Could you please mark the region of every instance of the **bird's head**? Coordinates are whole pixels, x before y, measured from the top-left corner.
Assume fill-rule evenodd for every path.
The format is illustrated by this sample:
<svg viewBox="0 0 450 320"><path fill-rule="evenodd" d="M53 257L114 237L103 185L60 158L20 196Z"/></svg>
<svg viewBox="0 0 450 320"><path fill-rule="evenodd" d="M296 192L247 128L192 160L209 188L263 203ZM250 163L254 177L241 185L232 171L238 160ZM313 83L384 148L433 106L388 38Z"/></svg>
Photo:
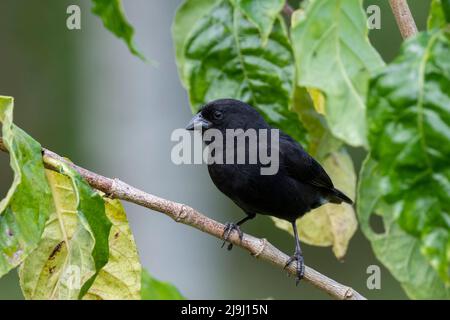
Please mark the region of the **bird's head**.
<svg viewBox="0 0 450 320"><path fill-rule="evenodd" d="M188 130L200 129L205 130L212 128L224 131L227 129L237 129L262 128L267 126L267 125L261 115L251 106L241 101L233 99L219 99L205 104L195 116L190 121L186 128Z"/></svg>

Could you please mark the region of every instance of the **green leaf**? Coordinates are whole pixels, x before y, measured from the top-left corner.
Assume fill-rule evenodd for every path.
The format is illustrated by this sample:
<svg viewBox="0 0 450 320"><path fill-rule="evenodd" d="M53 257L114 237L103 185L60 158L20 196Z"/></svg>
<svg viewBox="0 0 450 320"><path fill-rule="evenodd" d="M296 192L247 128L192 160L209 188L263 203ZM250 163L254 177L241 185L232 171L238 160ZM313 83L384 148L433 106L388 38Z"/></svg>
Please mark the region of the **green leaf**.
<svg viewBox="0 0 450 320"><path fill-rule="evenodd" d="M137 56L141 59L145 61L144 55L139 52L136 47L133 40L134 30L132 26L128 22L125 15L122 4L122 0L92 0L93 4L92 12L101 18L105 27L113 33L118 37L123 39L128 47L131 53Z"/></svg>
<svg viewBox="0 0 450 320"><path fill-rule="evenodd" d="M189 0L182 3L177 10L172 27L172 36L174 44L176 57L176 61L181 82L187 90L189 84L188 80L184 77L183 70L185 64L184 59L184 52L186 40L192 30L192 26L196 24L198 20L207 15L221 0Z"/></svg>
<svg viewBox="0 0 450 320"><path fill-rule="evenodd" d="M383 196L388 190L389 186L385 183L386 178L381 175L379 164L369 156L362 167L358 189L357 212L362 231L370 241L376 257L387 267L392 274L401 284L410 298L419 299L450 299L450 288L446 287L436 272L430 265L421 252L421 245L420 240L408 234L400 228L396 221L396 217L401 209L397 204L389 205L384 202ZM373 213L382 216L385 232L378 234L373 231L370 226L370 218Z"/></svg>
<svg viewBox="0 0 450 320"><path fill-rule="evenodd" d="M325 112L327 121L331 130L334 135L352 146L363 146L367 144L366 137L366 124L365 117L366 103L365 99L367 92L369 77L384 64L380 57L370 44L367 37L367 27L366 16L362 8L362 0L338 0L334 1L322 0L312 0L304 12L300 11L293 16L291 38L293 43L297 70L297 84L301 87L318 89L325 94Z"/></svg>
<svg viewBox="0 0 450 320"><path fill-rule="evenodd" d="M143 269L142 271L142 275L141 296L142 300L183 300L185 299L180 293L176 287L169 283L160 281L152 277L147 271Z"/></svg>
<svg viewBox="0 0 450 320"><path fill-rule="evenodd" d="M276 126L300 141L304 138L305 132L300 123L296 114L289 110L293 91L294 77L293 57L285 25L281 17L277 18L268 39L266 46L262 48L260 33L253 23L247 20L240 10L235 7L227 0L218 1L214 7L209 7L209 11L201 11L202 16L198 16L196 21L190 25L180 24L183 20L182 16L184 12L192 12L188 8L195 5L197 1L187 0L179 10L173 29L178 31L181 27L185 27L183 40L176 38L175 43L178 54L177 59L180 70L181 78L188 91L193 112L196 112L201 105L209 101L220 98L235 98L246 102L258 109L270 124Z"/></svg>
<svg viewBox="0 0 450 320"><path fill-rule="evenodd" d="M421 34L405 43L399 56L372 81L369 97L368 119L370 124L369 131L369 141L371 149L370 160L376 163L380 177L377 181L379 185L372 182L372 187L379 193L378 197L389 206L396 209L396 221L402 229L417 239L421 252L435 269L443 280L450 284L450 170L448 164L450 157L450 94L448 90L450 86L450 36L447 32L435 30L431 32ZM362 198L358 200L364 202L373 200ZM373 198L369 192L361 194Z"/></svg>
<svg viewBox="0 0 450 320"><path fill-rule="evenodd" d="M342 146L342 142L334 137L329 129L329 128L323 115L318 113L315 108L313 100L316 99L316 101L320 100L320 94L315 90L308 90L297 86L294 92L294 101L291 109L298 114L301 121L307 132L307 140L304 146L307 149L308 153L320 161L325 159L330 153L338 150Z"/></svg>
<svg viewBox="0 0 450 320"><path fill-rule="evenodd" d="M247 18L250 21L257 27L261 35L262 41L262 45L265 46L266 45L273 26L277 18L285 3L285 0L232 0L233 2L241 11Z"/></svg>
<svg viewBox="0 0 450 320"><path fill-rule="evenodd" d="M108 245L108 239L111 223L105 215L105 208L101 196L88 185L75 171L65 164L54 160L54 165L60 168L61 173L46 170L46 175L52 191L54 209L51 214L38 247L27 258L22 264L19 272L22 291L26 299L75 299L82 297L93 281L100 270L108 261L109 252Z"/></svg>
<svg viewBox="0 0 450 320"><path fill-rule="evenodd" d="M78 211L81 223L87 223L90 229L91 234L95 242L92 252L92 256L95 263L95 274L85 283L81 289L79 297L82 297L87 291L92 284L99 272L105 265L108 261L109 257L109 235L112 224L105 213L105 205L99 193L91 188L89 184L74 170L63 164L61 168L62 169L62 173L67 175L71 178L77 198L77 211Z"/></svg>
<svg viewBox="0 0 450 320"><path fill-rule="evenodd" d="M344 203L339 205L328 203L320 207L309 212L296 221L301 241L311 245L322 246L332 246L334 254L338 259L342 259L345 255L350 240L354 234L357 228L357 221L355 216L355 212L352 206ZM336 187L352 198L353 200L355 196L356 180L356 176L351 157L343 149L339 152L334 152L329 155L323 163L325 169L332 179ZM275 222L276 226L293 234L291 223L276 218L272 218Z"/></svg>
<svg viewBox="0 0 450 320"><path fill-rule="evenodd" d="M429 30L434 29L439 29L445 27L446 23L446 22L443 9L441 0L432 0L431 7L430 5L430 10L427 23L427 27Z"/></svg>
<svg viewBox="0 0 450 320"><path fill-rule="evenodd" d="M133 235L128 223L126 214L122 205L119 200L114 200L107 198L103 198L105 202L106 215L113 224L109 236L109 242L110 254L108 263L101 269L89 290L82 299L108 300L137 300L141 298L140 294L141 290L141 266Z"/></svg>
<svg viewBox="0 0 450 320"><path fill-rule="evenodd" d="M442 8L442 9L444 12L445 19L448 25L449 23L450 25L450 0L441 0Z"/></svg>
<svg viewBox="0 0 450 320"><path fill-rule="evenodd" d="M51 193L45 177L40 144L33 139L13 123L13 97L0 96L0 122L2 126L2 135L4 144L9 151L11 168L14 172L14 180L6 196L0 203L0 278L23 261L30 252L37 246L51 210Z"/></svg>

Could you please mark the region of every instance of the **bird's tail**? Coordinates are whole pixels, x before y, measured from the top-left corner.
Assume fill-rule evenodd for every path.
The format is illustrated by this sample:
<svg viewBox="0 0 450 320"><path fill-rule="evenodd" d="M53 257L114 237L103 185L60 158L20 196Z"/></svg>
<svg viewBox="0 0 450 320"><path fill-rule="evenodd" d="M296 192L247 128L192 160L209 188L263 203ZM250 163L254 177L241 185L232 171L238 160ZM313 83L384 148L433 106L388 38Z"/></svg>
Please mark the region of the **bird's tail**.
<svg viewBox="0 0 450 320"><path fill-rule="evenodd" d="M328 200L332 203L339 204L343 202L350 204L353 204L353 201L342 192L339 190L335 188L333 188L330 192L328 198Z"/></svg>

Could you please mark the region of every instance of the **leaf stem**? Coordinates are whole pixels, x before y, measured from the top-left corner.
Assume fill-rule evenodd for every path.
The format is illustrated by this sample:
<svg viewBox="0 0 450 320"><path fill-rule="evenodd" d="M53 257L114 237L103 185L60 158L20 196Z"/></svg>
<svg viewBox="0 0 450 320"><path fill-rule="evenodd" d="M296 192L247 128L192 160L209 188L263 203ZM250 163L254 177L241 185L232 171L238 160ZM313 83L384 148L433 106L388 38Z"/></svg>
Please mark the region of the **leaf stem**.
<svg viewBox="0 0 450 320"><path fill-rule="evenodd" d="M92 187L105 193L110 197L124 200L167 215L176 221L192 227L209 234L217 238L222 239L224 225L206 216L187 205L167 200L140 190L117 179L105 177L78 166L55 153L46 149L42 149L44 165L47 169L59 171L58 162L63 162L77 171ZM246 250L255 257L273 264L283 270L289 257L265 239L261 239L245 234L241 242L237 233L232 233L229 239L230 242ZM363 300L367 299L350 287L343 285L311 268L306 265L304 279L310 283L331 296L336 299L345 300ZM290 275L296 275L295 263L285 269ZM2 138L0 138L0 150L9 152L3 142Z"/></svg>
<svg viewBox="0 0 450 320"><path fill-rule="evenodd" d="M286 17L289 21L290 20L294 11L294 9L290 6L288 2L286 2L282 10L282 12Z"/></svg>
<svg viewBox="0 0 450 320"><path fill-rule="evenodd" d="M408 5L407 0L389 0L390 5L398 26L403 39L406 39L414 35L418 32L417 27Z"/></svg>

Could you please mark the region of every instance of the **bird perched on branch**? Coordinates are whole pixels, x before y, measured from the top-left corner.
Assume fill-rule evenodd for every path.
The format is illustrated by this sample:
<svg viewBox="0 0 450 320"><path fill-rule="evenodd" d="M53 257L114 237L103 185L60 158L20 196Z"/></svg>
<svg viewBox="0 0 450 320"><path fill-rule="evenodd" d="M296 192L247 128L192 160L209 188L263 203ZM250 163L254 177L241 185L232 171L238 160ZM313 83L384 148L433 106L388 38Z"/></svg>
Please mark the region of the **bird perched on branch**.
<svg viewBox="0 0 450 320"><path fill-rule="evenodd" d="M201 129L205 143L211 146L215 144L210 156L215 160L208 163L208 170L211 178L217 188L232 200L245 212L246 216L236 223L227 223L223 232L224 244L228 239L232 231L236 231L242 241L243 233L240 228L243 223L253 218L258 214L268 215L289 221L292 225L295 237L295 253L287 262L285 268L295 261L297 273L297 285L304 274L304 261L302 253L296 224L296 220L309 211L329 202L337 204L344 202L352 204L352 200L335 188L330 178L320 164L309 155L298 142L283 132L268 125L256 109L241 101L230 99L219 99L206 104L201 109L192 119L186 128L188 130ZM263 169L275 165L267 162L268 157L276 163L276 169L264 174ZM215 129L215 139L205 140L208 129ZM234 144L230 147L226 138L228 134L232 134ZM222 149L217 147L219 140L227 144ZM238 161L238 155L243 150L244 160ZM256 133L256 141L254 134L247 134L251 131ZM217 138L217 134L222 134L222 139ZM257 157L255 162L255 152ZM231 243L228 248L232 248Z"/></svg>

